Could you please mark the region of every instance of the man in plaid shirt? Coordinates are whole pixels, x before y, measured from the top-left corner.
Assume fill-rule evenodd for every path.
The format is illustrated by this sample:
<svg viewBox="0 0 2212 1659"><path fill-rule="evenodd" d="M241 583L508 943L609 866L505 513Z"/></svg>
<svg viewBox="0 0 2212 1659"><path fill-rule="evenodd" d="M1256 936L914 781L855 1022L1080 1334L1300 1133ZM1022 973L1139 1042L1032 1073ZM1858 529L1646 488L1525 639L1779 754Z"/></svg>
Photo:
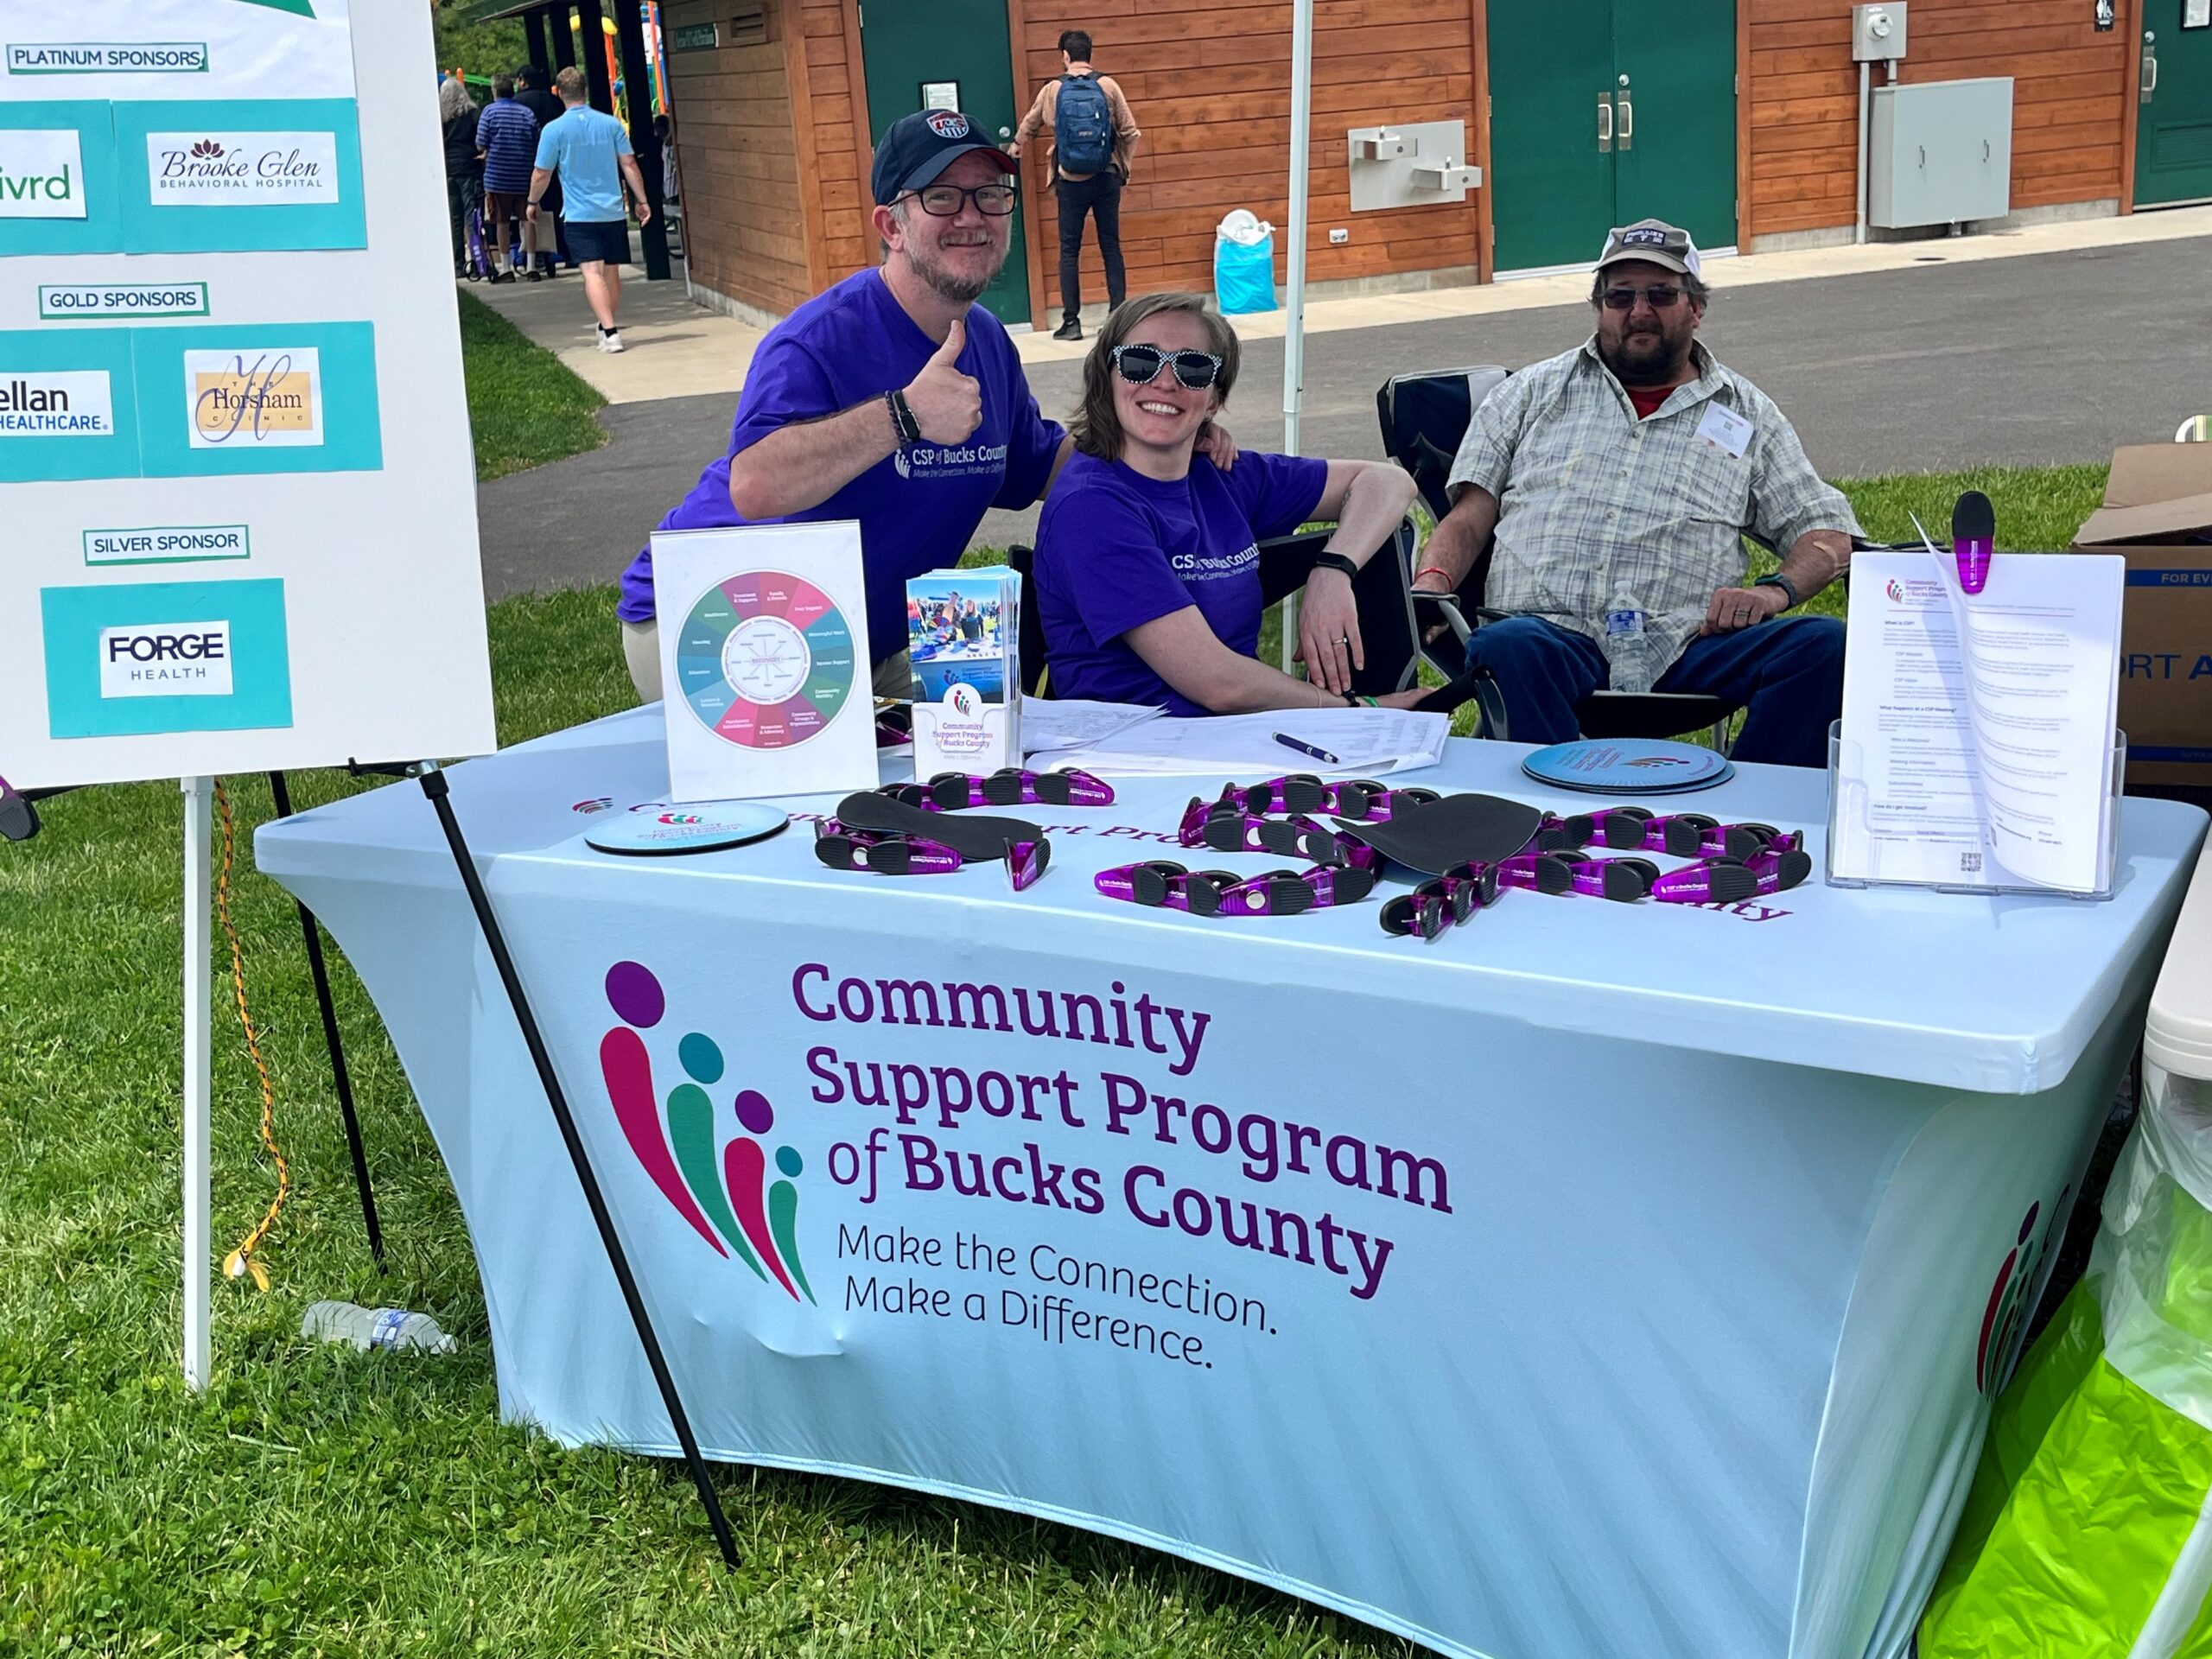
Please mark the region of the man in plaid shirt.
<svg viewBox="0 0 2212 1659"><path fill-rule="evenodd" d="M1716 361L1694 338L1708 299L1694 243L1683 230L1649 219L1610 232L1592 283L1596 333L1580 346L1508 378L1475 411L1448 478L1454 504L1427 544L1414 591L1452 592L1493 541L1484 603L1516 615L1479 626L1469 644L1469 664L1485 664L1501 683L1514 740L1550 744L1578 736L1574 705L1599 689L1710 695L1746 711L1733 753L1743 760L1824 766L1828 725L1841 711L1843 625L1832 618L1782 615L1844 574L1859 527L1847 501L1815 474L1789 422L1764 393ZM1746 586L1745 529L1783 552L1781 570Z"/></svg>

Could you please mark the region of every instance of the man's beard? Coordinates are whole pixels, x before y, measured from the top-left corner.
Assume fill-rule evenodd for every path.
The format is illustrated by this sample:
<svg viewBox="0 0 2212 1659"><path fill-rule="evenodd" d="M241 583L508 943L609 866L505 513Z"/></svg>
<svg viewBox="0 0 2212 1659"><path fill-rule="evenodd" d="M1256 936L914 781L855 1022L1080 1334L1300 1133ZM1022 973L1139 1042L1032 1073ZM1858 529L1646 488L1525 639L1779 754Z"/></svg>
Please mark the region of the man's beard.
<svg viewBox="0 0 2212 1659"><path fill-rule="evenodd" d="M1010 240L1007 248L1000 250L988 273L980 279L957 275L933 254L925 256L910 243L906 251L913 270L933 292L952 302L969 305L978 300L1001 270L1010 251Z"/></svg>
<svg viewBox="0 0 2212 1659"><path fill-rule="evenodd" d="M1618 346L1609 349L1601 339L1599 344L1600 356L1623 385L1650 386L1671 383L1677 376L1688 355L1688 343L1686 338L1677 347L1663 329L1633 336L1624 332Z"/></svg>

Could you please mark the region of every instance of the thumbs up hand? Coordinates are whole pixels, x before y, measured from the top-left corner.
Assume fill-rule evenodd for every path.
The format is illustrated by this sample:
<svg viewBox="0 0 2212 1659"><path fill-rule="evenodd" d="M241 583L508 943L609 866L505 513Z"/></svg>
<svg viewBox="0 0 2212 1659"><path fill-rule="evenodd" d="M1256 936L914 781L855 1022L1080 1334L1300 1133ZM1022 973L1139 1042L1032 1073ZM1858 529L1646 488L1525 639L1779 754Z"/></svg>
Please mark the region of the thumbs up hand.
<svg viewBox="0 0 2212 1659"><path fill-rule="evenodd" d="M961 372L955 364L965 343L965 319L955 319L946 340L904 391L924 439L942 446L963 442L980 426L982 416L980 387L976 380Z"/></svg>

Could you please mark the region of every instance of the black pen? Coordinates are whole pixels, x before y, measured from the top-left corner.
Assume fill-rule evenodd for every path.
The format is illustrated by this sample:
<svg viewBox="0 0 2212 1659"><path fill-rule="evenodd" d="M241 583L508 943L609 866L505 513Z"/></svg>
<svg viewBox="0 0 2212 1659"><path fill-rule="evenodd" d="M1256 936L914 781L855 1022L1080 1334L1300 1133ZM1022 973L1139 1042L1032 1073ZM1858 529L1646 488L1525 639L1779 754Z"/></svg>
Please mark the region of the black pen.
<svg viewBox="0 0 2212 1659"><path fill-rule="evenodd" d="M1320 748L1312 746L1289 735L1278 732L1272 734L1274 741L1332 766L1341 765L1338 756Z"/></svg>

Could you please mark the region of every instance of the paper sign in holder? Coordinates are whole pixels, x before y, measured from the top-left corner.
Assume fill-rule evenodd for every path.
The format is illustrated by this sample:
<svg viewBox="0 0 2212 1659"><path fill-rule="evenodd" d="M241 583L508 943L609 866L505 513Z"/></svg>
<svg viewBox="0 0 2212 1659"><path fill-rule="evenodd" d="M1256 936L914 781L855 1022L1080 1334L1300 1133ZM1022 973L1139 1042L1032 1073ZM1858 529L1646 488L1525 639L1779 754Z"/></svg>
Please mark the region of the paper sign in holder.
<svg viewBox="0 0 2212 1659"><path fill-rule="evenodd" d="M1837 868L1838 848L1861 844L1872 848L1878 863L1878 843L1868 822L1872 798L1859 746L1843 738L1841 720L1830 722L1828 748L1828 821L1823 854L1824 883L1844 888L1916 887L1951 893L2032 895L2100 901L2112 898L2116 869L2120 815L2127 749L2126 734L2115 730L2106 778L2107 792L2094 887L2080 891L2021 880L1931 880L1918 877L1839 874ZM1971 849L1961 845L1960 855L1989 861L1993 856L1986 844ZM1986 867L1980 863L1961 872L1962 877Z"/></svg>

